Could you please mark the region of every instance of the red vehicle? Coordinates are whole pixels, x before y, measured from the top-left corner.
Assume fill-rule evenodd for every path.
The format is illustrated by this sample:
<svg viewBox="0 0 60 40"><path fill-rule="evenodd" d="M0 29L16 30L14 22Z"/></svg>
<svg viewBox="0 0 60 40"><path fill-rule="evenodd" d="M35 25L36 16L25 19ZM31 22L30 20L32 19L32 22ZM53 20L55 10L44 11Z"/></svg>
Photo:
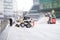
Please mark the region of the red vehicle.
<svg viewBox="0 0 60 40"><path fill-rule="evenodd" d="M56 24L56 18L52 18L52 24Z"/></svg>
<svg viewBox="0 0 60 40"><path fill-rule="evenodd" d="M53 13L53 15L49 15L49 19L48 24L56 24L56 17Z"/></svg>

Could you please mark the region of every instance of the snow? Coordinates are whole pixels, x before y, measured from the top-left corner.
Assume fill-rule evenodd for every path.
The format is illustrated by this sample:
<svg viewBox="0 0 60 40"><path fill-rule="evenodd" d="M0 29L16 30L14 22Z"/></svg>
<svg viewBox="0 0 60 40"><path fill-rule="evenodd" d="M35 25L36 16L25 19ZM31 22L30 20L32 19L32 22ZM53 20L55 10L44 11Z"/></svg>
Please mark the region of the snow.
<svg viewBox="0 0 60 40"><path fill-rule="evenodd" d="M60 24L60 18L57 18L57 22L55 23Z"/></svg>
<svg viewBox="0 0 60 40"><path fill-rule="evenodd" d="M0 34L0 40L6 40L7 38L10 27L9 24L8 24L4 31L1 33Z"/></svg>
<svg viewBox="0 0 60 40"><path fill-rule="evenodd" d="M54 25L53 23L53 25L49 24L51 25L45 24L38 24L33 27L29 28L14 27L16 26L14 26L10 27L4 30L3 35L2 33L2 38L0 40L2 39L5 40L5 39L8 40L60 40L60 26L59 28L60 25L58 24Z"/></svg>
<svg viewBox="0 0 60 40"><path fill-rule="evenodd" d="M41 24L37 22L36 24L35 22L35 26L30 28L27 28L23 27L25 28L17 27L16 28L15 24L12 26L7 25L6 29L2 32L0 36L0 40L60 40L60 24Z"/></svg>
<svg viewBox="0 0 60 40"><path fill-rule="evenodd" d="M39 19L37 23L40 24L47 24L47 22L49 19L49 17L43 17Z"/></svg>

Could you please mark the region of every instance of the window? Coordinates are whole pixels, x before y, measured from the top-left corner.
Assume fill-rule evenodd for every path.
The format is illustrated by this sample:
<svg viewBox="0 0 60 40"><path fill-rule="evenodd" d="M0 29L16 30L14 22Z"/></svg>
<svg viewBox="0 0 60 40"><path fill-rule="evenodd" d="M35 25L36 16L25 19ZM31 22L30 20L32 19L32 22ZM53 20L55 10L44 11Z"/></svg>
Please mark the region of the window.
<svg viewBox="0 0 60 40"><path fill-rule="evenodd" d="M50 8L50 4L51 3L47 2L43 4L44 9Z"/></svg>

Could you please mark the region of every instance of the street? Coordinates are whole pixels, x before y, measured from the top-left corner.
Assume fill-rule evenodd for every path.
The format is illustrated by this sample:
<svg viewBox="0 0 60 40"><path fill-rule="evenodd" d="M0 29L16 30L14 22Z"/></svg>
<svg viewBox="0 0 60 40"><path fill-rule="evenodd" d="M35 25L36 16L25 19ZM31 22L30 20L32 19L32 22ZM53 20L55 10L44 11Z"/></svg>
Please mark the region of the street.
<svg viewBox="0 0 60 40"><path fill-rule="evenodd" d="M35 26L30 28L26 28L25 27L23 28L14 26L16 25L11 26L7 25L6 29L1 33L0 40L60 40L60 24L36 24Z"/></svg>
<svg viewBox="0 0 60 40"><path fill-rule="evenodd" d="M0 0L0 40L60 40L60 0Z"/></svg>

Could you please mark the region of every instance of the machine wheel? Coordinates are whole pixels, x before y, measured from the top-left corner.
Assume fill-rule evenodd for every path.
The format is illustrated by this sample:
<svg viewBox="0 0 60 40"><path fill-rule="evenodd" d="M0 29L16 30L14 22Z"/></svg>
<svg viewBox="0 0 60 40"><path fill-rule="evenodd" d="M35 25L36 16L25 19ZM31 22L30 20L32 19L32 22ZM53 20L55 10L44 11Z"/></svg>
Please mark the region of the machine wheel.
<svg viewBox="0 0 60 40"><path fill-rule="evenodd" d="M48 24L52 24L49 20L48 23Z"/></svg>
<svg viewBox="0 0 60 40"><path fill-rule="evenodd" d="M26 27L26 28L30 28L31 26L31 24L27 24Z"/></svg>
<svg viewBox="0 0 60 40"><path fill-rule="evenodd" d="M24 23L21 23L20 26L23 27L25 26Z"/></svg>
<svg viewBox="0 0 60 40"><path fill-rule="evenodd" d="M15 26L19 27L19 25L17 23Z"/></svg>

